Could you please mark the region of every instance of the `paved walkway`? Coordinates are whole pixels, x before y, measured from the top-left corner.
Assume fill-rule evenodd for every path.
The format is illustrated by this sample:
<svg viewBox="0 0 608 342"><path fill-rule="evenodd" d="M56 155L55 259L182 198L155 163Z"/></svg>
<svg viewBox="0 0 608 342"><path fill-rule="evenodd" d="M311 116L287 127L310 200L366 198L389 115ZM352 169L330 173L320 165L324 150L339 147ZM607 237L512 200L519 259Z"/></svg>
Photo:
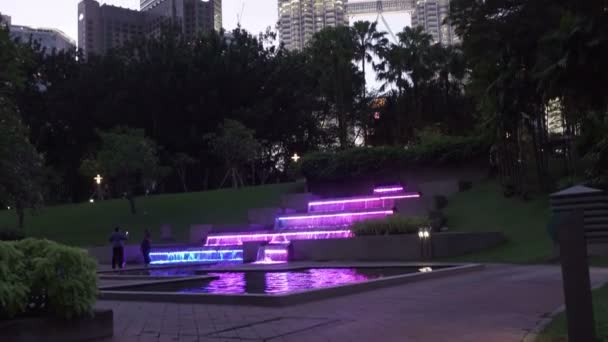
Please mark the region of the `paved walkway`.
<svg viewBox="0 0 608 342"><path fill-rule="evenodd" d="M520 341L543 317L563 303L560 268L556 266L528 266L492 265L481 271L392 287L284 308L274 308L189 304L99 301L98 307L114 309L115 335L110 341L271 341L361 341L404 342L408 341L457 342L463 341L482 342ZM608 269L592 269L592 282L596 284L608 281Z"/></svg>

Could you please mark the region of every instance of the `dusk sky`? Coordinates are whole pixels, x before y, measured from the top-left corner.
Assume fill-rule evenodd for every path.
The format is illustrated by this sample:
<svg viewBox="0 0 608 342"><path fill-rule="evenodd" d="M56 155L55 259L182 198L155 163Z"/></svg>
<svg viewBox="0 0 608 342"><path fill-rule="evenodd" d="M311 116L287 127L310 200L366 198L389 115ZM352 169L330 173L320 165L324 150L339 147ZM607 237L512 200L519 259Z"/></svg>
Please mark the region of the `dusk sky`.
<svg viewBox="0 0 608 342"><path fill-rule="evenodd" d="M80 0L0 0L0 13L11 16L13 25L23 25L37 27L55 28L64 32L77 42L77 5ZM243 9L241 26L254 34L264 31L269 25L274 29L277 22L277 0L222 0L222 13L223 27L228 30L235 28L237 24L237 14ZM401 13L399 14L385 14L385 18L395 34L400 31L411 22L408 14ZM140 0L103 0L99 2L134 9L139 9ZM368 86L374 88L378 86L374 75L371 71L367 76ZM376 15L371 15L350 19L351 23L357 20L367 20L372 21L376 20ZM383 23L379 23L379 30L388 31ZM371 65L366 69L371 70Z"/></svg>
<svg viewBox="0 0 608 342"><path fill-rule="evenodd" d="M80 0L0 0L0 13L11 16L14 25L24 25L38 27L47 27L60 29L76 41L77 35L77 5ZM243 8L241 26L254 33L265 31L267 26L275 27L277 20L277 0L222 0L222 18L224 28L231 29L237 26L237 13ZM139 9L139 0L103 0L102 3L135 9Z"/></svg>

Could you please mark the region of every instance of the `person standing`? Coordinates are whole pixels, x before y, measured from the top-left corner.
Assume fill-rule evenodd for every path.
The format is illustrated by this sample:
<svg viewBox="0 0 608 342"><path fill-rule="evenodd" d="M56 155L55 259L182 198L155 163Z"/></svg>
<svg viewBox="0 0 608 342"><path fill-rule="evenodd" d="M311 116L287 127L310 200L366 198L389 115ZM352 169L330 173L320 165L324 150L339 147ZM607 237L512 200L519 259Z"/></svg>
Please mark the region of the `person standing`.
<svg viewBox="0 0 608 342"><path fill-rule="evenodd" d="M150 258L149 253L150 255L151 246L150 233L148 229L146 229L144 233L144 238L141 243L141 250L146 266L150 264Z"/></svg>
<svg viewBox="0 0 608 342"><path fill-rule="evenodd" d="M109 240L112 245L112 269L115 269L117 264L120 269L124 268L123 267L124 261L124 242L127 238L126 235L121 232L119 227L116 227L111 235Z"/></svg>

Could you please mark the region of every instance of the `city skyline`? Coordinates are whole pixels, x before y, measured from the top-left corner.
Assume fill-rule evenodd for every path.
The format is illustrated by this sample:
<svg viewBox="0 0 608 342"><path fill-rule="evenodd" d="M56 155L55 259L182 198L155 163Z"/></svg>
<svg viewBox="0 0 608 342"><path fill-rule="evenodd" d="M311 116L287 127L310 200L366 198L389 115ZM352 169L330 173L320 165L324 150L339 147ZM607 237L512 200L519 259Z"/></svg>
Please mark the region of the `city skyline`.
<svg viewBox="0 0 608 342"><path fill-rule="evenodd" d="M61 31L74 40L78 40L77 6L80 0L55 0L51 2L47 0L0 0L0 13L11 17L13 25L29 26L39 28L53 28ZM242 9L241 27L254 34L265 31L268 26L275 28L278 16L277 5L277 0L222 0L222 13L223 29L231 30L237 27L237 15ZM99 3L139 10L140 6L140 0L100 0Z"/></svg>

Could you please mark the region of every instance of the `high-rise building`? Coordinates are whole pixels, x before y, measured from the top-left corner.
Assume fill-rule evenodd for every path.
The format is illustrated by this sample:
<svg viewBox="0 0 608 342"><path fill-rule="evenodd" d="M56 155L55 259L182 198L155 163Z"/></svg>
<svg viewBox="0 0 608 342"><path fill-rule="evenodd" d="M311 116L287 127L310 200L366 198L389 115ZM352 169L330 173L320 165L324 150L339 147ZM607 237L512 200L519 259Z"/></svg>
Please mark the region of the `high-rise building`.
<svg viewBox="0 0 608 342"><path fill-rule="evenodd" d="M70 49L75 48L75 42L60 30L47 28L35 28L26 26L12 25L10 27L10 34L11 38L20 42L23 43L35 42L39 44L41 48L45 49L45 53L49 54L56 50L57 52Z"/></svg>
<svg viewBox="0 0 608 342"><path fill-rule="evenodd" d="M82 0L78 5L78 37L79 47L85 55L92 54L104 54L110 49L122 46L127 42L144 36L157 36L165 25L172 25L178 28L186 38L194 38L198 33L214 30L219 31L221 27L221 0L141 0L141 11L134 10L108 5L100 5L96 0Z"/></svg>
<svg viewBox="0 0 608 342"><path fill-rule="evenodd" d="M412 27L421 26L427 34L431 35L434 42L443 44L444 45L450 45L459 43L460 41L459 37L455 34L454 29L447 21L449 14L449 0L418 0L415 5L411 20Z"/></svg>
<svg viewBox="0 0 608 342"><path fill-rule="evenodd" d="M278 0L279 32L280 41L285 44L286 49L297 50L304 48L315 33L327 27L334 27L344 25L348 25L348 17L346 13L346 4L347 0Z"/></svg>
<svg viewBox="0 0 608 342"><path fill-rule="evenodd" d="M0 14L0 25L3 26L10 26L11 24L11 17L7 15Z"/></svg>

